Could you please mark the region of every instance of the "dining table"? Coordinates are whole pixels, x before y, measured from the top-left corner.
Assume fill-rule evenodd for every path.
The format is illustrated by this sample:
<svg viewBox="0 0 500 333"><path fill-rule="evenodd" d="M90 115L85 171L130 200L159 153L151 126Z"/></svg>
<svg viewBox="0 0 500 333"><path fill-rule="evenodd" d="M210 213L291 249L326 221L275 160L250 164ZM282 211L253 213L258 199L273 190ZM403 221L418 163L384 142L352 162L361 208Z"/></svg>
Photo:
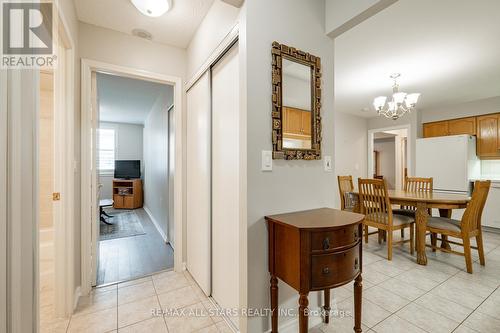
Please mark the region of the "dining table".
<svg viewBox="0 0 500 333"><path fill-rule="evenodd" d="M400 190L388 190L388 194L391 204L404 206L415 207L416 237L417 264L424 265L428 264L425 249L426 227L429 214L429 209L438 209L441 217L451 218L453 209L462 209L466 208L468 203L471 199L469 195L463 194L431 191L423 192L419 192ZM447 236L442 235L442 239L441 248L451 249L447 241ZM362 213L359 204L360 200L355 200L354 212ZM356 197L359 196L358 190L351 193Z"/></svg>

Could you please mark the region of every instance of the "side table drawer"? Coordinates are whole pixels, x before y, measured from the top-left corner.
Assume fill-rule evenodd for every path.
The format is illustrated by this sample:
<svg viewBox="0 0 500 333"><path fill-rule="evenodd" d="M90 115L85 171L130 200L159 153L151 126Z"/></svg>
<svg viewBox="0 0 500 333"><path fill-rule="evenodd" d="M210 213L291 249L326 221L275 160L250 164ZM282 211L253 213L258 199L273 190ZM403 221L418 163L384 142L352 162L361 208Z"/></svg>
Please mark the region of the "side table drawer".
<svg viewBox="0 0 500 333"><path fill-rule="evenodd" d="M311 289L320 289L335 285L350 282L359 273L361 264L359 256L361 243L359 243L355 246L343 251L326 254L311 255Z"/></svg>
<svg viewBox="0 0 500 333"><path fill-rule="evenodd" d="M350 246L354 245L360 237L358 234L358 225L354 225L342 229L325 232L311 232L311 248L312 252L321 252L343 247Z"/></svg>

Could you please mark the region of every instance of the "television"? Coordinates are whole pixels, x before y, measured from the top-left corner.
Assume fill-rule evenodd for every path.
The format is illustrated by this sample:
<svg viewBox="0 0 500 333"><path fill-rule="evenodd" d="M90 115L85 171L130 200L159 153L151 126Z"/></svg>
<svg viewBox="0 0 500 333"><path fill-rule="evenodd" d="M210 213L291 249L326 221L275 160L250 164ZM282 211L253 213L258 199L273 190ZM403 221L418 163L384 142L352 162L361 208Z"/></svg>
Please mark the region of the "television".
<svg viewBox="0 0 500 333"><path fill-rule="evenodd" d="M114 178L121 179L129 179L140 178L141 176L140 160L115 160Z"/></svg>

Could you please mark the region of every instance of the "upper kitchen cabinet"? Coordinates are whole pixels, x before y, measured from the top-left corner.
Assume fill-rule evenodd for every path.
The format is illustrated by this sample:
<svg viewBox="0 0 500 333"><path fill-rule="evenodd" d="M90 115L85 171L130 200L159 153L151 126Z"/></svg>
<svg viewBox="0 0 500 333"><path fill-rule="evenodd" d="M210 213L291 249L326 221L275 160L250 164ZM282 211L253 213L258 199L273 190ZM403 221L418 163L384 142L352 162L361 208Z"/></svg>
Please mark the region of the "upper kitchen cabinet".
<svg viewBox="0 0 500 333"><path fill-rule="evenodd" d="M496 159L500 158L500 114L491 114L477 117L477 155L482 158L492 158Z"/></svg>
<svg viewBox="0 0 500 333"><path fill-rule="evenodd" d="M476 135L476 117L467 117L469 118L464 118L449 120L448 123L448 135L459 135L463 134Z"/></svg>
<svg viewBox="0 0 500 333"><path fill-rule="evenodd" d="M467 117L469 118L464 118L449 120L427 123L423 124L423 133L424 137L431 137L453 135L462 135L460 134L476 135L476 117Z"/></svg>
<svg viewBox="0 0 500 333"><path fill-rule="evenodd" d="M448 121L441 121L437 122L427 123L423 124L423 134L425 138L432 137L444 136L448 135L448 130L449 126Z"/></svg>

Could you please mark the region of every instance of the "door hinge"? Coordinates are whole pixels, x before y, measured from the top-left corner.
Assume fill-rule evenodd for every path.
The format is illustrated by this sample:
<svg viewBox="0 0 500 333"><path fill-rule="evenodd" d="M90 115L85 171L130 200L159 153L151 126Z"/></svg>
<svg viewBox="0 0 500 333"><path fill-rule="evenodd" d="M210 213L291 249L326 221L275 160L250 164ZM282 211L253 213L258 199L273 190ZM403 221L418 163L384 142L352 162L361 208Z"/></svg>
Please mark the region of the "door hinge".
<svg viewBox="0 0 500 333"><path fill-rule="evenodd" d="M54 192L52 195L52 200L55 201L60 201L61 198L59 197L61 197L60 192Z"/></svg>

